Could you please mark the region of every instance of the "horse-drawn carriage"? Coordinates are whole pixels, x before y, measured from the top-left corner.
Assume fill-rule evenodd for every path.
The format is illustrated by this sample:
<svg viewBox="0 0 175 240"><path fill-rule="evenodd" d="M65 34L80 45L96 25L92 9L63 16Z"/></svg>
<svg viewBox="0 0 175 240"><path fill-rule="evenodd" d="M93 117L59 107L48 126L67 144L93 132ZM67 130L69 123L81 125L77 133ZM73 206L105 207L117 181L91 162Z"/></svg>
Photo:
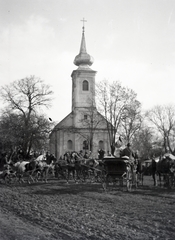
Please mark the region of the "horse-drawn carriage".
<svg viewBox="0 0 175 240"><path fill-rule="evenodd" d="M134 178L134 168L130 163L127 158L116 158L112 156L108 156L110 157L105 157L103 160L104 167L103 176L102 185L105 191L110 185L120 184L118 185L120 186L124 186L124 182L126 182L126 184L127 190L131 190L132 185Z"/></svg>
<svg viewBox="0 0 175 240"><path fill-rule="evenodd" d="M80 181L87 182L85 181L96 182L101 183L104 190L105 190L111 185L116 185L118 182L120 186L124 186L124 182L126 182L126 186L128 190L131 190L131 188L135 179L136 170L135 169L135 165L131 163L127 157L125 156L126 157L117 158L112 156L108 156L104 158L102 159L104 160L88 159L70 159L73 161L70 163L66 163L68 162L64 160L57 162L57 168L56 166L58 178L60 176L67 180L67 184L68 183L72 176L75 182L82 182Z"/></svg>

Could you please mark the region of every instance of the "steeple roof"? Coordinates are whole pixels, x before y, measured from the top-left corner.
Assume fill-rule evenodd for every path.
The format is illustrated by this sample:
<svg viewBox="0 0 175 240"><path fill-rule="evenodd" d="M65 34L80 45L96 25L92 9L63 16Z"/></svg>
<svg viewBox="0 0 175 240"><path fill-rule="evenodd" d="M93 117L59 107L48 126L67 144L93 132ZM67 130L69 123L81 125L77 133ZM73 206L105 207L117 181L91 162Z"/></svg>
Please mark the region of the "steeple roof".
<svg viewBox="0 0 175 240"><path fill-rule="evenodd" d="M86 50L85 34L84 33L84 27L83 25L82 38L80 47L80 51L79 54L75 57L74 62L75 65L81 67L79 68L83 67L87 67L87 68L92 65L94 60L93 61L93 57L88 54Z"/></svg>

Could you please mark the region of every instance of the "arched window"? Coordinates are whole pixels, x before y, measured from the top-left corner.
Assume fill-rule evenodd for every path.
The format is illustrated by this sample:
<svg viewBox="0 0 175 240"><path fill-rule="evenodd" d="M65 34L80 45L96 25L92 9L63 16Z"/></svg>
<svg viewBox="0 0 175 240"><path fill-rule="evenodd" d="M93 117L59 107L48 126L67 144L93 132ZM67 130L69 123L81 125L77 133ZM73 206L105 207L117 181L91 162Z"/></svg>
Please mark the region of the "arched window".
<svg viewBox="0 0 175 240"><path fill-rule="evenodd" d="M85 139L85 141L83 141L83 148L84 150L88 150L89 148L88 143Z"/></svg>
<svg viewBox="0 0 175 240"><path fill-rule="evenodd" d="M83 91L88 91L89 89L89 84L87 80L84 80L83 82L83 86L82 87Z"/></svg>
<svg viewBox="0 0 175 240"><path fill-rule="evenodd" d="M67 145L68 150L72 150L73 146L72 140L68 140Z"/></svg>
<svg viewBox="0 0 175 240"><path fill-rule="evenodd" d="M101 139L99 142L99 149L104 149L104 143Z"/></svg>

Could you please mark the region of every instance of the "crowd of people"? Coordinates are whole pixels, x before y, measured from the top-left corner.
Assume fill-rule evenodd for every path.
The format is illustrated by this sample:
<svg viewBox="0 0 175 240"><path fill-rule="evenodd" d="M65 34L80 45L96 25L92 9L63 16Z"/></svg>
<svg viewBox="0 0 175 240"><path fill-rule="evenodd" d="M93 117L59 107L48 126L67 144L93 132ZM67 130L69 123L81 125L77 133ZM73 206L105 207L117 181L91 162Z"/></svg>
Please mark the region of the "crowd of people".
<svg viewBox="0 0 175 240"><path fill-rule="evenodd" d="M118 150L113 152L115 153L113 154L107 150L107 152L102 148L99 149L95 158L95 159L102 160L104 157L109 156L120 157L124 157L122 156L128 157L129 160L136 159L134 160L138 160L138 154L137 152L133 152L131 148L131 144L129 142L126 147L121 151L122 150L115 148ZM87 159L94 158L91 151L83 150L78 151L80 152L72 151L68 151L63 154L65 155L60 156L60 160L80 159ZM22 160L24 160L22 149L19 146L13 153L9 154L5 154L2 156L0 156L0 167L4 166L3 165L8 163L9 159L9 158L14 159L14 162ZM47 159L54 158L54 155L47 152L46 155ZM35 158L39 155L35 153L34 152L33 158Z"/></svg>
<svg viewBox="0 0 175 240"><path fill-rule="evenodd" d="M101 160L105 157L108 156L112 156L117 158L124 157L128 158L128 160L138 160L139 156L137 151L135 152L132 150L131 145L129 142L123 150L119 149L116 148L116 149L112 155L112 150L111 152L109 151L106 152L103 148L100 148L97 153L97 157L95 157L96 159ZM93 158L92 153L93 152L89 151L80 150L79 152L75 151L67 151L58 159L63 160L65 160L73 158L78 158L82 159L82 158L86 159Z"/></svg>

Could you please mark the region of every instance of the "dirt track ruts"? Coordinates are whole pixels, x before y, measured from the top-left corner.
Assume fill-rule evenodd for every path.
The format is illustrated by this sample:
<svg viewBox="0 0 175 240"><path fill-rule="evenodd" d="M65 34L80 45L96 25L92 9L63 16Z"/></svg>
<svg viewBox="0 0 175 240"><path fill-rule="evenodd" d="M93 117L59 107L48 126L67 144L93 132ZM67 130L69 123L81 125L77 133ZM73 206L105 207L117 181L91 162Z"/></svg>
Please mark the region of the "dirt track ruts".
<svg viewBox="0 0 175 240"><path fill-rule="evenodd" d="M124 189L117 187L111 187L105 194L100 184L76 184L71 182L68 186L65 181L51 180L47 184L41 183L7 186L0 183L0 240L12 239L23 240L33 240L38 239L45 240L60 239L58 240L81 239L81 240L92 239L97 240L102 239L106 240L117 239L137 239L141 240L152 239L175 239L175 189L155 188L151 185L147 185L138 188L129 193Z"/></svg>

